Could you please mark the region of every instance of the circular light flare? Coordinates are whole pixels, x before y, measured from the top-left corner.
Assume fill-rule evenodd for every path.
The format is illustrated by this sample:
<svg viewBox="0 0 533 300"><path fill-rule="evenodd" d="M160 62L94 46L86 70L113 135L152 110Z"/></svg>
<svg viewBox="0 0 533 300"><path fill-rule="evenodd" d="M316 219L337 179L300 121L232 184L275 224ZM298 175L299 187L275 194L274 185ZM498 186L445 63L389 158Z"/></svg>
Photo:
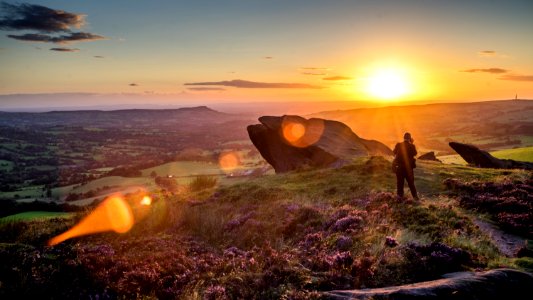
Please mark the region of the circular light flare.
<svg viewBox="0 0 533 300"><path fill-rule="evenodd" d="M283 132L283 136L285 140L292 144L294 144L305 135L306 129L304 125L300 123L296 122L287 122L282 128Z"/></svg>
<svg viewBox="0 0 533 300"><path fill-rule="evenodd" d="M402 71L398 69L389 68L387 69L379 69L375 72L368 78L367 89L367 93L374 97L379 99L388 100L397 99L404 96L410 92L410 87L407 79L407 75Z"/></svg>
<svg viewBox="0 0 533 300"><path fill-rule="evenodd" d="M152 201L151 197L148 196L144 196L140 202L141 205L147 206L151 205Z"/></svg>
<svg viewBox="0 0 533 300"><path fill-rule="evenodd" d="M231 172L232 171L241 165L239 155L235 152L224 152L226 153L222 153L219 157L219 165L223 171L227 172Z"/></svg>
<svg viewBox="0 0 533 300"><path fill-rule="evenodd" d="M324 129L324 122L320 119L314 118L307 120L299 118L295 118L290 116L286 116L282 121L281 130L281 134L284 140L291 145L297 147L304 148L312 145L319 141L323 133Z"/></svg>

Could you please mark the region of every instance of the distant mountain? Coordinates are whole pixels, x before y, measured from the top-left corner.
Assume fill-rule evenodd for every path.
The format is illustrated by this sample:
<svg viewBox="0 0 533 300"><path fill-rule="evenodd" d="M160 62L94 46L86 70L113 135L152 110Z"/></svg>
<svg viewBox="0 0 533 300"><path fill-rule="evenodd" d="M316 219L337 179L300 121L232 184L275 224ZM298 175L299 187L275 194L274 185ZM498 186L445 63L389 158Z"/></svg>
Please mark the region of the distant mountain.
<svg viewBox="0 0 533 300"><path fill-rule="evenodd" d="M365 108L350 110L328 111L308 115L308 117L316 117L340 121L348 125L363 138L371 138L379 140L392 147L397 142L401 140L404 132L412 133L416 145L425 150L436 150L442 153L451 152L447 142L456 141L474 144L485 150L517 147L533 145L533 100L504 100L496 101L465 103L446 103L419 105L381 107L377 108Z"/></svg>
<svg viewBox="0 0 533 300"><path fill-rule="evenodd" d="M175 109L154 110L142 109L132 109L108 111L94 110L60 111L54 111L39 113L17 112L0 112L0 125L9 126L14 126L22 124L44 126L64 125L79 126L111 127L116 125L127 126L143 126L170 125L196 123L196 125L202 125L202 123L216 124L236 120L249 119L246 117L224 113L212 109L205 106L200 106L196 107L191 107Z"/></svg>

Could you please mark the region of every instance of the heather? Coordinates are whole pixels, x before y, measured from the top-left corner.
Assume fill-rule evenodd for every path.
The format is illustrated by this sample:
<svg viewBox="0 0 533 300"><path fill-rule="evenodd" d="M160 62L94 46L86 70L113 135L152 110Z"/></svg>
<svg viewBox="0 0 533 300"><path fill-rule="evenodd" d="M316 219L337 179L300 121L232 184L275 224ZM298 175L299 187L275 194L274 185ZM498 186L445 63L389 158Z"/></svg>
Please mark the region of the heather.
<svg viewBox="0 0 533 300"><path fill-rule="evenodd" d="M53 247L44 246L48 239L70 227L86 212L79 212L74 218L56 218L27 222L3 222L0 226L0 276L2 297L109 299L307 299L320 298L320 292L339 289L382 287L435 279L446 273L469 270L484 270L502 266L528 270L532 264L526 247L522 258L512 258L502 255L490 237L474 224L477 218L492 218L498 223L500 213L519 215L530 212L531 173L523 171L483 170L462 166L448 166L430 162L420 162L417 169L417 182L423 195L421 202L409 200L398 201L393 193L395 182L387 160L377 157L356 160L344 167L336 169L310 169L279 175L263 176L230 186L218 186L200 177L196 188L183 189L176 193L155 192L153 204L143 212L135 212L140 221L126 234L106 233L76 238ZM528 238L527 222L518 229L501 221L502 228ZM465 200L491 198L504 200L478 207ZM132 194L127 199L133 201L140 196Z"/></svg>

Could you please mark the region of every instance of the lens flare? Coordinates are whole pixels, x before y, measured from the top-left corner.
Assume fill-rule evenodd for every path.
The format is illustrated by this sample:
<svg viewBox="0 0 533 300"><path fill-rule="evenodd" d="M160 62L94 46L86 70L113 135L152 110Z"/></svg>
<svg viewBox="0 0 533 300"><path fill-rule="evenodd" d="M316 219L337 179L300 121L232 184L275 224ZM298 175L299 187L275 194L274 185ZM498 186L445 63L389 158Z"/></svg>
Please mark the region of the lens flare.
<svg viewBox="0 0 533 300"><path fill-rule="evenodd" d="M152 201L151 197L148 196L144 196L140 202L141 205L147 206L151 205Z"/></svg>
<svg viewBox="0 0 533 300"><path fill-rule="evenodd" d="M324 129L324 125L323 120L319 119L310 119L308 120L287 116L282 121L281 129L281 133L284 140L288 143L293 146L302 148L307 147L314 144L319 141L323 133Z"/></svg>
<svg viewBox="0 0 533 300"><path fill-rule="evenodd" d="M305 135L306 129L304 125L300 123L296 122L287 122L283 127L282 125L283 135L285 139L285 140L292 144L294 144Z"/></svg>
<svg viewBox="0 0 533 300"><path fill-rule="evenodd" d="M110 231L114 231L118 233L124 233L130 230L134 223L134 219L131 207L127 203L122 196L116 195L108 198L99 205L87 216L76 225L69 230L49 240L48 245L51 246L56 245L68 239L89 234Z"/></svg>
<svg viewBox="0 0 533 300"><path fill-rule="evenodd" d="M240 166L240 160L239 155L235 152L225 152L227 153L222 153L219 158L219 164L221 169L226 172L230 172Z"/></svg>

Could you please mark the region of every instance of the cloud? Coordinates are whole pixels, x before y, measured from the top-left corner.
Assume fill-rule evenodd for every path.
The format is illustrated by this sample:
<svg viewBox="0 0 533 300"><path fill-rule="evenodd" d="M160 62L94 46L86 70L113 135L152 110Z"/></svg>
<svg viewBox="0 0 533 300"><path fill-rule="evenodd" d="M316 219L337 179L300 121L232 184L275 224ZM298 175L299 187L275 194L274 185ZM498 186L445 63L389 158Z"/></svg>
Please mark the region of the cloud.
<svg viewBox="0 0 533 300"><path fill-rule="evenodd" d="M53 51L64 52L76 52L80 50L81 49L73 48L69 48L60 47L56 48L50 48L49 50Z"/></svg>
<svg viewBox="0 0 533 300"><path fill-rule="evenodd" d="M464 70L461 72L478 73L485 73L498 74L507 73L509 70L504 69L500 68L481 68L479 69L472 69Z"/></svg>
<svg viewBox="0 0 533 300"><path fill-rule="evenodd" d="M496 51L490 50L482 50L484 51L479 51L478 54L479 56L486 57L493 57L497 55Z"/></svg>
<svg viewBox="0 0 533 300"><path fill-rule="evenodd" d="M267 59L273 59L273 57L271 56L265 56L262 58Z"/></svg>
<svg viewBox="0 0 533 300"><path fill-rule="evenodd" d="M104 56L96 55L92 57L97 58L101 59L106 58Z"/></svg>
<svg viewBox="0 0 533 300"><path fill-rule="evenodd" d="M225 89L224 88L212 87L197 87L193 88L188 88L188 90L195 91L225 91Z"/></svg>
<svg viewBox="0 0 533 300"><path fill-rule="evenodd" d="M318 89L322 87L318 86L300 83L275 83L257 82L242 80L232 80L230 81L208 82L185 83L185 85L192 86L225 86L241 88L277 88L300 89Z"/></svg>
<svg viewBox="0 0 533 300"><path fill-rule="evenodd" d="M299 69L303 70L330 70L330 68L318 67L303 67Z"/></svg>
<svg viewBox="0 0 533 300"><path fill-rule="evenodd" d="M45 34L37 34L33 33L20 35L8 35L9 38L12 38L17 40L35 42L49 42L53 43L64 44L74 42L85 42L105 39L105 37L98 35L90 33L84 32L74 32L66 35L54 36L49 35Z"/></svg>
<svg viewBox="0 0 533 300"><path fill-rule="evenodd" d="M85 15L66 12L62 10L56 10L44 6L24 3L22 4L11 4L3 2L0 4L4 11L4 15L2 19L0 19L0 29L9 30L34 30L42 32L53 32L70 31L71 28L81 28L85 23Z"/></svg>
<svg viewBox="0 0 533 300"><path fill-rule="evenodd" d="M351 77L341 76L333 76L329 77L322 78L324 79L323 80L333 81L337 81L352 80L352 78Z"/></svg>
<svg viewBox="0 0 533 300"><path fill-rule="evenodd" d="M327 75L327 73L317 72L302 72L301 74L305 75L318 76L322 76Z"/></svg>
<svg viewBox="0 0 533 300"><path fill-rule="evenodd" d="M129 86L134 87L139 86L139 84L135 83L130 83Z"/></svg>
<svg viewBox="0 0 533 300"><path fill-rule="evenodd" d="M533 75L514 75L508 74L500 77L498 79L502 80L517 81L533 81Z"/></svg>
<svg viewBox="0 0 533 300"><path fill-rule="evenodd" d="M74 42L84 42L107 39L103 36L87 32L75 32L71 29L78 29L85 25L85 15L81 14L72 13L61 10L52 9L44 6L24 3L22 4L11 4L3 2L0 5L4 11L2 18L0 20L0 29L8 31L23 31L32 30L37 32L20 34L12 34L6 35L10 38L22 41L37 42L45 42L63 44Z"/></svg>

